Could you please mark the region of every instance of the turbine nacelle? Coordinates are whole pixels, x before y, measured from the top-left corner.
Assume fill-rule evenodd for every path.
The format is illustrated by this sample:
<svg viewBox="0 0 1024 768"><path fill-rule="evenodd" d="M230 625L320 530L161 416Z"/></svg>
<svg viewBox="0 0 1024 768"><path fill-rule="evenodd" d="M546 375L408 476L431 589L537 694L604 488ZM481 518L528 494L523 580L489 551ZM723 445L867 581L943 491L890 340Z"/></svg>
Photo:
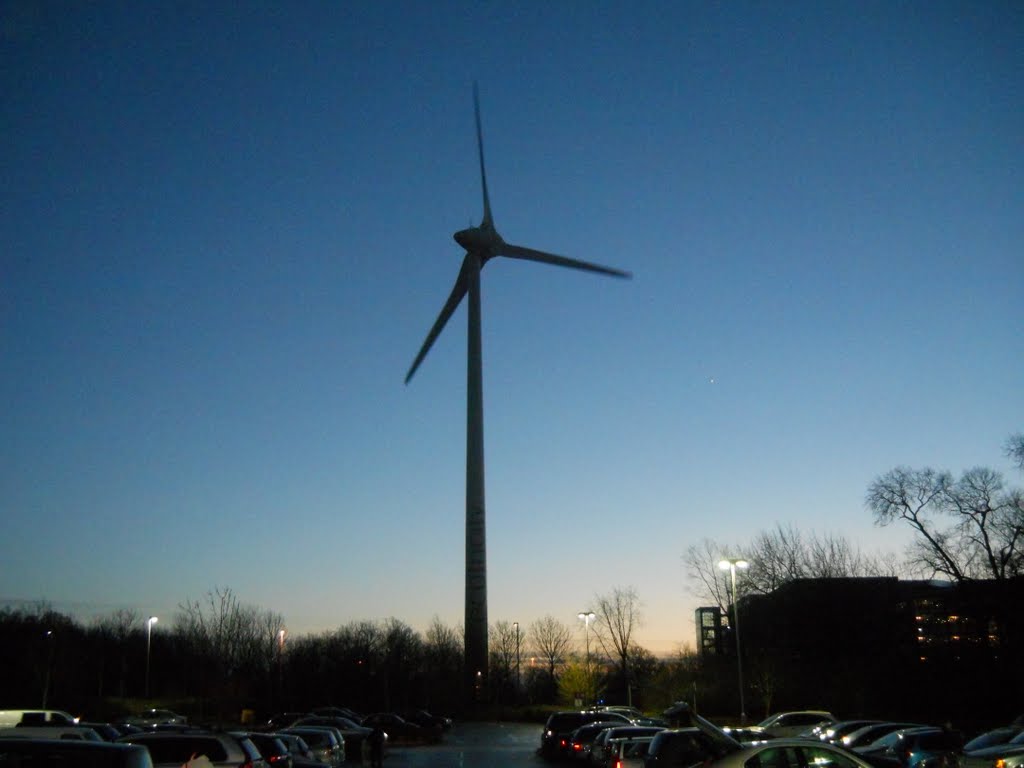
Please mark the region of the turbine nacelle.
<svg viewBox="0 0 1024 768"><path fill-rule="evenodd" d="M488 257L492 256L499 252L504 242L493 226L485 222L477 227L472 227L455 232L453 236L456 242L468 252L481 253Z"/></svg>

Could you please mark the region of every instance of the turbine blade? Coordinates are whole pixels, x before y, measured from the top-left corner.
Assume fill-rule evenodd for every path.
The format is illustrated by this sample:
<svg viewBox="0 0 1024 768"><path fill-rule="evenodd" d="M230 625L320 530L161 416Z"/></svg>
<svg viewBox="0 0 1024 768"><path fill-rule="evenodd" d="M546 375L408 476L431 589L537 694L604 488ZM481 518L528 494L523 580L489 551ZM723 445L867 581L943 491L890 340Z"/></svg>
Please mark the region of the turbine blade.
<svg viewBox="0 0 1024 768"><path fill-rule="evenodd" d="M484 212L484 216L483 223L489 225L493 224L492 219L486 178L482 134L479 100L478 89L477 83L474 81L473 91L478 148L482 185Z"/></svg>
<svg viewBox="0 0 1024 768"><path fill-rule="evenodd" d="M405 384L408 384L411 379L466 293L468 289L466 278L466 260L464 260L462 267L450 294L442 309L419 351L405 378Z"/></svg>
<svg viewBox="0 0 1024 768"><path fill-rule="evenodd" d="M632 273L584 261L557 255L520 246L504 243L498 251L497 255L549 264L599 273L622 278L632 278Z"/></svg>

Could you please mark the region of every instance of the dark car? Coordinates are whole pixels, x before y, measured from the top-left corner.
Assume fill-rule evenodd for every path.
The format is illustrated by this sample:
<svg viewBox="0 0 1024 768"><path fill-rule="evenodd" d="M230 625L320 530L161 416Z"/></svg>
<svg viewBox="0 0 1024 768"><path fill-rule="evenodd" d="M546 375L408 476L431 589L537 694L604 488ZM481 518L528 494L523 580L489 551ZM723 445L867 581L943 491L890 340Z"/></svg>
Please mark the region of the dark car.
<svg viewBox="0 0 1024 768"><path fill-rule="evenodd" d="M395 713L374 713L363 718L362 723L364 727L383 730L391 741L410 742L435 741L439 739L440 728L425 728L407 721Z"/></svg>
<svg viewBox="0 0 1024 768"><path fill-rule="evenodd" d="M295 723L299 719L311 716L314 713L306 712L281 712L270 717L262 728L271 730L289 727Z"/></svg>
<svg viewBox="0 0 1024 768"><path fill-rule="evenodd" d="M1024 764L1024 729L1007 742L980 748L972 748L969 752L965 750L964 765L968 768L1018 768Z"/></svg>
<svg viewBox="0 0 1024 768"><path fill-rule="evenodd" d="M589 723L579 727L569 736L568 753L575 759L583 759L588 760L595 740L599 733L605 729L623 725L620 721L601 720L596 722Z"/></svg>
<svg viewBox="0 0 1024 768"><path fill-rule="evenodd" d="M860 747L866 747L893 732L909 728L925 727L924 724L904 722L883 722L878 724L868 725L847 734L842 737L838 743L839 745L849 749Z"/></svg>
<svg viewBox="0 0 1024 768"><path fill-rule="evenodd" d="M167 766L171 768L178 768L197 756L205 755L216 768L237 768L245 764L249 768L270 768L258 749L248 738L234 736L229 733L196 730L183 733L150 731L123 737L116 743L128 743L144 746L149 752L154 766Z"/></svg>
<svg viewBox="0 0 1024 768"><path fill-rule="evenodd" d="M154 768L148 750L140 746L97 741L14 738L1 738L0 743L0 766L74 766L78 768Z"/></svg>
<svg viewBox="0 0 1024 768"><path fill-rule="evenodd" d="M293 768L330 768L329 764L316 759L313 752L303 738L294 734L278 732L272 734L281 741L289 751L292 756Z"/></svg>
<svg viewBox="0 0 1024 768"><path fill-rule="evenodd" d="M895 731L866 747L854 749L865 757L870 756L895 759L904 768L953 768L960 765L963 752L963 738L959 732L943 728L933 727L922 727Z"/></svg>
<svg viewBox="0 0 1024 768"><path fill-rule="evenodd" d="M860 719L856 720L850 720L827 724L823 724L817 731L816 736L822 741L835 744L842 744L842 738L847 735L864 728L873 725L880 725L882 721L877 720Z"/></svg>
<svg viewBox="0 0 1024 768"><path fill-rule="evenodd" d="M310 714L318 716L331 717L343 717L353 721L359 724L363 720L363 715L349 708L333 706L315 708Z"/></svg>
<svg viewBox="0 0 1024 768"><path fill-rule="evenodd" d="M406 721L414 723L420 727L435 728L439 728L443 730L449 730L452 726L452 718L435 715L424 709L417 709L400 713Z"/></svg>
<svg viewBox="0 0 1024 768"><path fill-rule="evenodd" d="M287 745L279 738L272 734L253 732L232 731L232 735L243 738L248 738L256 747L271 768L294 768L292 755Z"/></svg>
<svg viewBox="0 0 1024 768"><path fill-rule="evenodd" d="M149 727L161 724L184 724L188 722L187 717L169 710L157 709L148 709L136 715L123 718L121 721L133 725L144 727Z"/></svg>
<svg viewBox="0 0 1024 768"><path fill-rule="evenodd" d="M616 741L651 736L666 729L662 726L642 726L629 724L631 725L620 725L602 730L595 739L589 757L592 765L605 766L610 765L613 751L612 744Z"/></svg>
<svg viewBox="0 0 1024 768"><path fill-rule="evenodd" d="M307 716L294 722L291 727L324 726L337 729L342 735L345 741L346 755L358 757L362 754L363 746L373 729L359 725L346 717L336 716Z"/></svg>
<svg viewBox="0 0 1024 768"><path fill-rule="evenodd" d="M345 745L338 740L332 729L316 726L296 726L281 730L282 733L300 736L308 744L315 760L337 766L344 762L346 754Z"/></svg>
<svg viewBox="0 0 1024 768"><path fill-rule="evenodd" d="M644 760L644 768L686 768L690 766L702 764L723 755L721 746L698 728L694 727L665 729L655 734L647 750Z"/></svg>
<svg viewBox="0 0 1024 768"><path fill-rule="evenodd" d="M77 725L89 728L96 732L104 741L114 741L124 735L119 729L110 723L94 722L80 722Z"/></svg>
<svg viewBox="0 0 1024 768"><path fill-rule="evenodd" d="M1009 743L1024 732L1024 725L1011 725L994 729L984 733L967 742L964 746L964 751L969 752Z"/></svg>
<svg viewBox="0 0 1024 768"><path fill-rule="evenodd" d="M547 759L569 756L569 741L573 732L580 727L589 723L603 720L615 722L622 724L631 724L631 720L624 715L617 713L589 711L560 711L550 715L541 734L540 754Z"/></svg>

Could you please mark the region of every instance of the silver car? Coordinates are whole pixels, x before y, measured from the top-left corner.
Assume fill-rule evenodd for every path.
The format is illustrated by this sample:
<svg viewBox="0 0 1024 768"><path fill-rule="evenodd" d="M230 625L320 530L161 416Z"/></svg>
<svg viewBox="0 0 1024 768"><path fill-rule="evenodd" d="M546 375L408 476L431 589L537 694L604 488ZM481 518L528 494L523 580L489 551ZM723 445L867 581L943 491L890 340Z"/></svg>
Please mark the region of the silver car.
<svg viewBox="0 0 1024 768"><path fill-rule="evenodd" d="M801 738L780 738L751 745L711 762L708 768L874 768L871 764L858 755L835 745Z"/></svg>

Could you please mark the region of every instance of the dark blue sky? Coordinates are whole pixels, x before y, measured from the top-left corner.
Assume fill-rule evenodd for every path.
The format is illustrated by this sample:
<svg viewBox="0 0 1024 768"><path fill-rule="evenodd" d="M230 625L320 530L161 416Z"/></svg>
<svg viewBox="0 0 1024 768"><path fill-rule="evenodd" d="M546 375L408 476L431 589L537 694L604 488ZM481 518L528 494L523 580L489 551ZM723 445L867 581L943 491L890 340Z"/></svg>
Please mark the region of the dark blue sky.
<svg viewBox="0 0 1024 768"><path fill-rule="evenodd" d="M0 232L2 236L0 420L0 598L162 614L216 586L231 586L243 600L282 612L296 632L364 618L462 621L465 311L458 312L409 387L401 380L455 280L462 254L450 235L482 216L471 85L479 81L490 194L497 226L508 241L628 269L630 283L524 262L493 260L482 273L491 618L528 622L549 612L569 622L597 593L633 584L648 607L642 643L659 651L693 639L681 552L704 537L736 544L777 523L848 536L869 552L903 549L906 532L874 529L862 497L872 478L898 464L1009 469L999 447L1023 423L1024 7L1019 3L884 2L704 3L1 3L0 8Z"/></svg>

